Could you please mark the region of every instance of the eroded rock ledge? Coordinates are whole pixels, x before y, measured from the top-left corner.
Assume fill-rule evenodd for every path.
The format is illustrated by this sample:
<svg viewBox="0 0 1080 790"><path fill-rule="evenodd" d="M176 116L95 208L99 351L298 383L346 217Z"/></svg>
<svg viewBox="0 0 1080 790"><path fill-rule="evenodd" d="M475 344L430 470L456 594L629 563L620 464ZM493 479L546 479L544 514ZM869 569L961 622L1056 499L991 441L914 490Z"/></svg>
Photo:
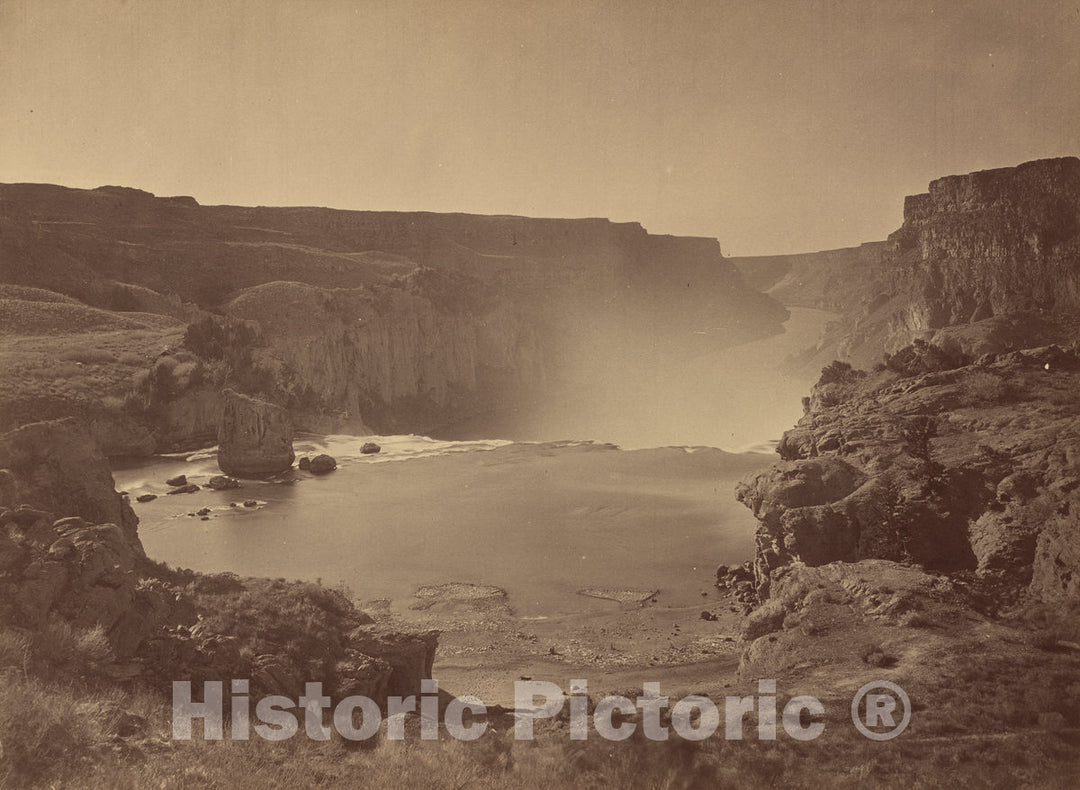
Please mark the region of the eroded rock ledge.
<svg viewBox="0 0 1080 790"><path fill-rule="evenodd" d="M778 449L783 461L741 483L736 495L760 519L754 575L759 596L768 597L777 573L797 560L816 567L835 561L882 559L918 565L930 570L969 572L984 582L996 584L1005 602L1023 594L1037 601L1080 599L1080 360L1074 351L1052 346L984 356L973 362L919 345L898 354L898 363L867 373L831 365L813 391L806 416L783 437Z"/></svg>

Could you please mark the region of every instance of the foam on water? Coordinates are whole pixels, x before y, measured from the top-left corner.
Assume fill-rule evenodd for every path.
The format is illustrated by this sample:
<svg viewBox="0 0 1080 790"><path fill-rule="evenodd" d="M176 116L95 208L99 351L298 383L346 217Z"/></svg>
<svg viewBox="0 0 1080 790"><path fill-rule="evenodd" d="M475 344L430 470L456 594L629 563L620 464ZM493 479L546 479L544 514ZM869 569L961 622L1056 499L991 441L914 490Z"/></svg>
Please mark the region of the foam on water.
<svg viewBox="0 0 1080 790"><path fill-rule="evenodd" d="M443 441L420 435L381 435L367 436L302 434L294 440L294 450L297 456L325 453L334 457L339 464L352 462L381 463L444 455L455 453L491 450L514 443L507 440ZM382 447L378 454L362 454L361 449L369 441Z"/></svg>

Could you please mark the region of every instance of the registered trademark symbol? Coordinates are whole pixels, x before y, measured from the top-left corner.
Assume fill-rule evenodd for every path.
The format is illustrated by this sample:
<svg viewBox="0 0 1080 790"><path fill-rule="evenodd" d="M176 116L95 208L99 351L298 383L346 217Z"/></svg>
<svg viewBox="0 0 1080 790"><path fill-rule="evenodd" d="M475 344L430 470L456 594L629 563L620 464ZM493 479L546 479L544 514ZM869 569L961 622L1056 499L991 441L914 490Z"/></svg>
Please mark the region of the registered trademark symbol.
<svg viewBox="0 0 1080 790"><path fill-rule="evenodd" d="M911 720L911 705L908 696L900 686L891 681L870 681L859 689L851 704L851 718L858 731L866 738L877 741L884 741L893 739L906 729ZM860 717L860 705L865 697L866 702L863 717ZM882 731L871 730L870 727L886 727L890 729ZM896 713L899 706L902 710L898 724ZM881 693L883 689L891 693Z"/></svg>

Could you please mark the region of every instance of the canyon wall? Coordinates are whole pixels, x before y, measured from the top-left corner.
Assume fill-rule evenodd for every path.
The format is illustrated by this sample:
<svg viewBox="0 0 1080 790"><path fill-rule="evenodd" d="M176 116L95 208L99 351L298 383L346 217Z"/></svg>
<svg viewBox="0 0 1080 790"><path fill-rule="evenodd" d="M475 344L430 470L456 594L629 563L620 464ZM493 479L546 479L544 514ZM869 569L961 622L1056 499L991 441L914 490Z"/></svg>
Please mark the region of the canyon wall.
<svg viewBox="0 0 1080 790"><path fill-rule="evenodd" d="M1045 320L1068 320L1080 310L1080 159L1071 157L1031 161L1018 166L939 178L931 183L926 193L905 198L903 225L884 242L874 242L855 248L792 256L732 259L750 283L788 305L821 307L841 312L841 317L800 363L816 369L837 358L866 368L917 339L935 342L938 337L955 339L964 333L941 331L996 317L1000 326L1011 322L1007 341L1013 349L1061 339L1059 333L1045 333ZM1022 313L1025 330L1013 319Z"/></svg>
<svg viewBox="0 0 1080 790"><path fill-rule="evenodd" d="M1080 365L1080 160L1070 157L934 180L927 193L906 199L903 226L889 237L876 260L842 262L858 302L848 304L823 341L804 358L819 364L836 357L825 369L805 404L806 415L778 444L782 462L742 483L737 495L760 519L755 575L759 595L767 596L776 577L797 561L810 566L875 559L908 562L972 579L996 606L1014 602L1021 591L1035 601L1076 600L1080 533L1076 528L1080 443L1077 396ZM796 270L819 288L837 274L835 257L767 262L748 278L771 289Z"/></svg>
<svg viewBox="0 0 1080 790"><path fill-rule="evenodd" d="M496 412L512 412L530 403L589 384L590 371L581 369L585 358L601 376L613 376L622 362L650 357L659 366L670 351L686 346L714 348L778 332L787 312L776 302L747 286L713 239L652 236L636 223L453 214L341 211L332 209L201 206L191 198L162 198L120 186L81 191L46 185L0 185L0 282L45 289L111 312L156 312L193 324L225 320L252 327L242 338L227 338L215 359L202 347L187 348L205 359L208 384L235 388L289 407L301 429L427 433ZM198 444L208 433L203 407L185 407L186 398L208 403L204 387L171 383L164 372L158 390L140 389L144 424L138 435L154 434L160 450ZM184 352L163 335L160 353Z"/></svg>
<svg viewBox="0 0 1080 790"><path fill-rule="evenodd" d="M879 286L874 275L880 267L882 258L890 247L889 242L866 242L858 247L845 248L808 253L772 256L736 257L729 259L743 276L747 284L768 294L787 306L806 307L841 313L858 306Z"/></svg>
<svg viewBox="0 0 1080 790"><path fill-rule="evenodd" d="M1017 311L1060 313L1080 310L1080 159L1069 158L1034 161L1018 166L933 180L927 193L906 198L903 226L889 238L895 251L886 271L889 291L908 294L912 303L899 318L906 329L935 329Z"/></svg>

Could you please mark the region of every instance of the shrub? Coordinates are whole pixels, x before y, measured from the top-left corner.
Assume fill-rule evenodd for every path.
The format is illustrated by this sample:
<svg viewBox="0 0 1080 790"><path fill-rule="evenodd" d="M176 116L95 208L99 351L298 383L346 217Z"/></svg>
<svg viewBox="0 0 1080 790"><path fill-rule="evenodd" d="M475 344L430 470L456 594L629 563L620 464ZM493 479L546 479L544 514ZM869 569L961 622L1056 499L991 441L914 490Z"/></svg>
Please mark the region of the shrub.
<svg viewBox="0 0 1080 790"><path fill-rule="evenodd" d="M823 368L818 382L818 386L837 383L841 384L850 383L866 376L866 372L861 370L854 369L850 363L835 360Z"/></svg>
<svg viewBox="0 0 1080 790"><path fill-rule="evenodd" d="M117 396L106 396L101 399L101 406L104 411L109 413L118 414L124 411L126 407L125 399Z"/></svg>
<svg viewBox="0 0 1080 790"><path fill-rule="evenodd" d="M240 580L221 574L208 586L199 581L189 586L188 591L194 597L198 609L206 613L197 627L199 635L211 638L215 635L235 639L240 656L268 654L280 656L297 668L302 668L301 675L311 680L332 679L335 664L344 657L347 633L371 619L357 610L343 592L312 583L262 579Z"/></svg>
<svg viewBox="0 0 1080 790"><path fill-rule="evenodd" d="M960 401L963 406L998 403L1005 401L1009 395L1009 388L1007 382L995 374L983 371L976 371L962 380Z"/></svg>
<svg viewBox="0 0 1080 790"><path fill-rule="evenodd" d="M189 325L184 335L183 346L201 357L211 360L227 360L234 364L250 361L250 349L258 343L258 329L250 323L218 316L207 316Z"/></svg>
<svg viewBox="0 0 1080 790"><path fill-rule="evenodd" d="M1049 628L1040 630L1032 634L1029 639L1029 643L1031 646L1041 650L1052 651L1059 649L1059 635L1056 629Z"/></svg>
<svg viewBox="0 0 1080 790"><path fill-rule="evenodd" d="M81 364L73 361L63 361L58 364L50 368L46 369L47 374L56 379L67 379L82 375L85 372Z"/></svg>
<svg viewBox="0 0 1080 790"><path fill-rule="evenodd" d="M883 648L873 643L867 643L860 649L859 654L862 661L867 664L875 667L886 668L894 666L897 662L896 658L886 653Z"/></svg>
<svg viewBox="0 0 1080 790"><path fill-rule="evenodd" d="M25 672L30 660L31 650L31 640L29 634L4 627L0 632L0 670L8 668L16 668Z"/></svg>
<svg viewBox="0 0 1080 790"><path fill-rule="evenodd" d="M45 678L72 676L84 677L93 673L96 666L109 662L112 658L112 652L104 631L100 625L87 629L79 628L58 617L49 620L43 628L34 633L30 641L31 663L36 674Z"/></svg>
<svg viewBox="0 0 1080 790"><path fill-rule="evenodd" d="M886 368L906 377L956 369L970 363L969 359L961 353L951 353L918 338L914 343L891 355L886 355L884 360Z"/></svg>
<svg viewBox="0 0 1080 790"><path fill-rule="evenodd" d="M83 347L81 348L74 348L66 351L60 355L60 359L66 361L79 362L85 364L108 364L116 361L116 357L112 352L98 348Z"/></svg>

